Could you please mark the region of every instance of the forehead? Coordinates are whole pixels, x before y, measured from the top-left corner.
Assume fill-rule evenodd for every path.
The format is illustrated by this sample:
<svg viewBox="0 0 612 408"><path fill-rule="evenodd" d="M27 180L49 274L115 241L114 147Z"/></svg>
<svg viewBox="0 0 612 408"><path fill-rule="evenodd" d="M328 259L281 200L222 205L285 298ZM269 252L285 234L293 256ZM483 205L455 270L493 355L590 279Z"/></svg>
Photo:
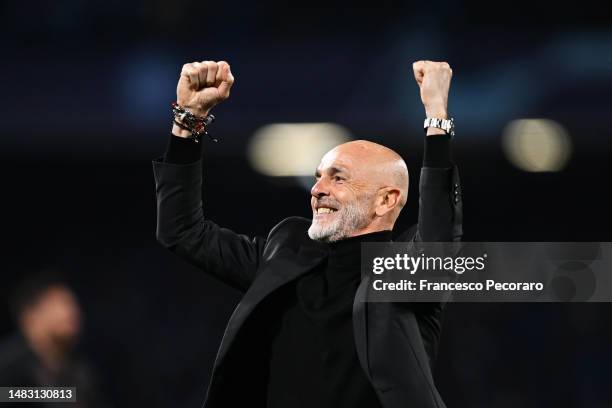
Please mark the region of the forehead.
<svg viewBox="0 0 612 408"><path fill-rule="evenodd" d="M355 155L345 152L337 148L330 151L323 156L317 170L321 171L325 171L334 168L336 169L349 171L354 169L357 161Z"/></svg>

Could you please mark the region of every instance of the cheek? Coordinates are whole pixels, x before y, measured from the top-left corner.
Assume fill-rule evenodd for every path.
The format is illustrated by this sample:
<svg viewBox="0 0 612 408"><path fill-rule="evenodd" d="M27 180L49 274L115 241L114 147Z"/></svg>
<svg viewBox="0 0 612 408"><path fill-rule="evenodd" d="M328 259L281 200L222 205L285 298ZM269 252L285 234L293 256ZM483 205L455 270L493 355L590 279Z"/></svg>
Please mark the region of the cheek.
<svg viewBox="0 0 612 408"><path fill-rule="evenodd" d="M351 195L347 190L340 187L335 187L330 193L331 198L341 206L343 206L347 203L348 203L352 200Z"/></svg>
<svg viewBox="0 0 612 408"><path fill-rule="evenodd" d="M377 206L377 200L375 196L370 195L366 193L359 194L355 198L355 204L363 211L374 212Z"/></svg>
<svg viewBox="0 0 612 408"><path fill-rule="evenodd" d="M337 187L334 192L334 196L339 203L343 204L353 204L363 199L358 190L347 185L346 186L342 185Z"/></svg>

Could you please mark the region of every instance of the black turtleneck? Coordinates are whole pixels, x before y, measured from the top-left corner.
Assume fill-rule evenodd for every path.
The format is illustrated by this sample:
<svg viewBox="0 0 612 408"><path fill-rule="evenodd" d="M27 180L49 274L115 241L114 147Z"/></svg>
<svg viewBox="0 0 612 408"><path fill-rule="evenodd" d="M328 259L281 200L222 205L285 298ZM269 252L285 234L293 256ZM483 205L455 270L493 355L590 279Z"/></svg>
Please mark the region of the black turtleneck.
<svg viewBox="0 0 612 408"><path fill-rule="evenodd" d="M378 408L380 404L374 390L363 372L357 357L353 334L352 311L355 294L361 279L360 270L360 247L362 242L391 241L391 231L382 231L350 238L328 245L329 254L319 266L280 292L277 305L279 314L272 326L272 340L270 344L270 370L268 386L268 408L305 407L332 408Z"/></svg>

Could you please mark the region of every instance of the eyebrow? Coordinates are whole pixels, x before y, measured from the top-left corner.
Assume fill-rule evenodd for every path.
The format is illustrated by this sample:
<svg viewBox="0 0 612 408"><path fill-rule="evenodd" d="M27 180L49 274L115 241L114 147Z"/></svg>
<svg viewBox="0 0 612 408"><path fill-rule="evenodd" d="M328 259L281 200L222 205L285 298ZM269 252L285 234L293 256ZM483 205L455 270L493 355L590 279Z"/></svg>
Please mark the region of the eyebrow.
<svg viewBox="0 0 612 408"><path fill-rule="evenodd" d="M343 173L347 173L349 172L345 169L341 167L330 167L328 171L332 175L336 175L334 174L345 172ZM318 169L316 169L315 173L315 177L319 177L321 175L321 171Z"/></svg>

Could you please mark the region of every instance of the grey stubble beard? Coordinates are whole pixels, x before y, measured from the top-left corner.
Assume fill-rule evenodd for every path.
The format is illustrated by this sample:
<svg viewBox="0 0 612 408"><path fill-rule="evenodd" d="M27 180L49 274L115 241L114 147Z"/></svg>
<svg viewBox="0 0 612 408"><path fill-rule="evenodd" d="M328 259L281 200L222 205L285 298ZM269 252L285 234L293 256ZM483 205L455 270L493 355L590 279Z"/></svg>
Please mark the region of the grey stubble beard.
<svg viewBox="0 0 612 408"><path fill-rule="evenodd" d="M317 224L313 215L313 220L308 232L309 237L314 240L329 243L337 242L350 236L356 231L365 227L369 224L370 220L369 211L369 205L370 197L369 195L360 200L357 200L344 206L335 213L335 220L325 226Z"/></svg>

